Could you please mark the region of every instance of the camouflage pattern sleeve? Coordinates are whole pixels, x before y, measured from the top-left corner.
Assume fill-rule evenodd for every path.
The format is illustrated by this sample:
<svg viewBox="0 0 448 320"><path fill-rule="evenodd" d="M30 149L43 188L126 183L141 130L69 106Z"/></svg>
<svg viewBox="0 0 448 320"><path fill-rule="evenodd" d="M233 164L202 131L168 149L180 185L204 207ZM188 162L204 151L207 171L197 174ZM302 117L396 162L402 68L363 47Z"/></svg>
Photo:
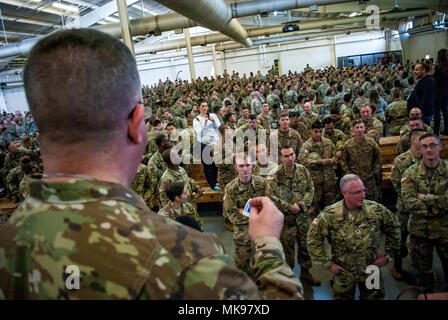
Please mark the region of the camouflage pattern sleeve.
<svg viewBox="0 0 448 320"><path fill-rule="evenodd" d="M397 156L394 160L391 170L391 182L393 186L393 187L397 193L401 193L401 182L402 174L399 169L398 162L398 158Z"/></svg>
<svg viewBox="0 0 448 320"><path fill-rule="evenodd" d="M303 289L299 281L285 261L285 257L281 243L277 238L265 236L254 239L255 252L252 267L253 273L257 281L258 287L265 299L295 299L304 300L302 295Z"/></svg>
<svg viewBox="0 0 448 320"><path fill-rule="evenodd" d="M297 202L300 206L303 211L303 212L307 213L313 201L314 193L314 186L312 178L310 173L304 166L303 169L305 177L306 185L307 183L306 191L301 200Z"/></svg>
<svg viewBox="0 0 448 320"><path fill-rule="evenodd" d="M329 220L328 213L324 210L316 217L310 225L307 236L307 245L310 256L312 260L313 264L316 263L321 265L328 270L331 267L332 263L331 257L329 255L326 251L324 246L325 238L329 236Z"/></svg>
<svg viewBox="0 0 448 320"><path fill-rule="evenodd" d="M275 191L278 190L277 185L277 178L274 176L269 176L265 179L267 180L266 197L267 195L274 203L281 212L286 213L290 211L291 204L288 202L282 199L281 197L277 196Z"/></svg>
<svg viewBox="0 0 448 320"><path fill-rule="evenodd" d="M426 202L428 206L430 206L438 208L443 210L447 210L445 209L448 208L448 196L446 195L427 194L427 200Z"/></svg>
<svg viewBox="0 0 448 320"><path fill-rule="evenodd" d="M160 181L159 191L158 189L159 196L160 206L163 207L169 203L169 200L166 194L166 188L168 185L169 180L165 179Z"/></svg>
<svg viewBox="0 0 448 320"><path fill-rule="evenodd" d="M381 163L381 151L377 143L375 142L376 143L372 143L373 149L373 155L372 159L373 163L373 171L375 175L379 176L380 179L381 177L381 172L382 168Z"/></svg>
<svg viewBox="0 0 448 320"><path fill-rule="evenodd" d="M224 199L223 206L224 215L228 217L231 222L234 223L234 217L239 214L238 211L238 207L237 209L236 204L233 199L233 196L231 187L232 183L230 183L225 187L223 201Z"/></svg>
<svg viewBox="0 0 448 320"><path fill-rule="evenodd" d="M400 224L396 215L395 215L389 210L381 204L377 204L382 213L382 220L381 218L382 224L381 229L385 236L385 253L390 255L395 256L399 255L400 251L400 239L401 237Z"/></svg>
<svg viewBox="0 0 448 320"><path fill-rule="evenodd" d="M341 151L341 158L340 162L342 169L345 174L351 173L351 171L349 165L349 152L347 148L347 143L344 143L344 144Z"/></svg>
<svg viewBox="0 0 448 320"><path fill-rule="evenodd" d="M413 173L419 164L415 164L407 169L404 173L401 180L401 193L404 207L412 214L423 216L428 216L428 206L422 201L417 198L418 191L416 187L418 182L413 180Z"/></svg>

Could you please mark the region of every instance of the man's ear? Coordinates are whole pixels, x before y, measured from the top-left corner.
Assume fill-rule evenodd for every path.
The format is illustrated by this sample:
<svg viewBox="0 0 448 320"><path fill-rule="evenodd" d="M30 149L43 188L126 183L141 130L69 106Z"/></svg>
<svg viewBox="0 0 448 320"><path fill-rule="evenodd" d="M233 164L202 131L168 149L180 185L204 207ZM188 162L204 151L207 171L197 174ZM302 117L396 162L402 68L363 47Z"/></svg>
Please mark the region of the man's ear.
<svg viewBox="0 0 448 320"><path fill-rule="evenodd" d="M140 144L143 140L142 130L140 130L140 127L143 121L144 110L144 106L141 104L137 104L139 105L136 105L129 119L128 120L128 136L132 142L136 144Z"/></svg>

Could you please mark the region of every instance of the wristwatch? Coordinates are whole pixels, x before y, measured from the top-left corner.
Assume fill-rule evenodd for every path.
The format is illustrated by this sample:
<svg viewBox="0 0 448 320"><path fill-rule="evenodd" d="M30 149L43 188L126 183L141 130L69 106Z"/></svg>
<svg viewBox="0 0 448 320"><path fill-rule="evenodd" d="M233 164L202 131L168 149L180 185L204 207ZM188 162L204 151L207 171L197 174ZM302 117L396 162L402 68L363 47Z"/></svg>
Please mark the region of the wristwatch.
<svg viewBox="0 0 448 320"><path fill-rule="evenodd" d="M387 255L385 256L388 262L388 263L392 262L393 258L389 255Z"/></svg>

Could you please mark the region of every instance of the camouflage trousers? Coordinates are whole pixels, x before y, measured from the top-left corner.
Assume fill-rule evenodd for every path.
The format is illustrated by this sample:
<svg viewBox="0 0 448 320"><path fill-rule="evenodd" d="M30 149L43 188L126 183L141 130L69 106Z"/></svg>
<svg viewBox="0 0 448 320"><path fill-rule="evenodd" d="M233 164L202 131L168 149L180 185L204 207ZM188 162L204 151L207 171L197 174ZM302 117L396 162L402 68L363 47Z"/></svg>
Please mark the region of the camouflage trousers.
<svg viewBox="0 0 448 320"><path fill-rule="evenodd" d="M252 273L250 265L252 256L253 255L252 246L249 236L248 229L248 225L242 224L244 225L238 224L234 226L234 231L233 236L235 247L234 257L235 263L238 269L242 270L250 276L252 276Z"/></svg>
<svg viewBox="0 0 448 320"><path fill-rule="evenodd" d="M357 279L353 273L341 271L334 275L331 281L331 285L333 297L336 300L354 300L355 296L356 286L358 286L360 294L360 300L374 300L383 299L385 296L384 282L381 273L381 268L380 271L380 289L367 289L366 284L367 274Z"/></svg>
<svg viewBox="0 0 448 320"><path fill-rule="evenodd" d="M396 270L401 271L402 269L402 259L406 257L408 254L407 242L407 238L409 234L407 227L408 222L409 218L409 213L402 211L398 210L397 213L400 223L401 238L400 239L400 253L399 255L394 257L394 265Z"/></svg>
<svg viewBox="0 0 448 320"><path fill-rule="evenodd" d="M411 255L412 264L419 274L419 286L433 290L435 285L433 270L433 251L435 247L441 261L445 280L445 285L448 286L448 238L444 237L441 237L437 239L429 239L411 234L410 238L411 248L410 256Z"/></svg>
<svg viewBox="0 0 448 320"><path fill-rule="evenodd" d="M376 181L375 177L374 176L370 178L362 179L364 185L367 190L366 195L366 199L378 202L380 202L382 197L381 196L381 187Z"/></svg>
<svg viewBox="0 0 448 320"><path fill-rule="evenodd" d="M336 190L335 183L333 180L330 182L326 182L319 184L314 184L314 195L312 204L310 208L310 216L312 220L319 214L321 209L336 202Z"/></svg>
<svg viewBox="0 0 448 320"><path fill-rule="evenodd" d="M285 216L284 224L280 238L285 254L287 264L293 269L295 265L295 259L296 255L295 248L295 243L297 240L297 256L298 264L303 268L310 269L312 264L311 261L306 243L306 239L309 226L308 216L300 212L298 217L292 214L288 213Z"/></svg>

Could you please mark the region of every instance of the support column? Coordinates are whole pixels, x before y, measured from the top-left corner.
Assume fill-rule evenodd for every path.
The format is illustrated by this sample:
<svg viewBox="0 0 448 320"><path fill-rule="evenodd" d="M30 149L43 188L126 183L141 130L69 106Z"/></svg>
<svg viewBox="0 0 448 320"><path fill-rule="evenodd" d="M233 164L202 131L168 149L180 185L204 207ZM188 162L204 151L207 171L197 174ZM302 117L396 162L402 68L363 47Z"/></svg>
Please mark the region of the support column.
<svg viewBox="0 0 448 320"><path fill-rule="evenodd" d="M338 66L337 58L336 53L336 48L335 35L333 35L333 47L332 45L333 51L333 60L332 58L333 65L336 69Z"/></svg>
<svg viewBox="0 0 448 320"><path fill-rule="evenodd" d="M194 64L192 51L191 47L191 43L189 29L185 27L184 32L185 36L187 53L188 57L190 72L191 79L192 79L196 80L196 76Z"/></svg>
<svg viewBox="0 0 448 320"><path fill-rule="evenodd" d="M214 71L215 79L218 75L218 66L216 56L215 44L212 44L212 53L213 61Z"/></svg>
<svg viewBox="0 0 448 320"><path fill-rule="evenodd" d="M126 0L117 0L117 6L119 14L120 21L123 41L128 48L129 48L133 55L135 55L134 47L133 44L131 34L129 19Z"/></svg>

